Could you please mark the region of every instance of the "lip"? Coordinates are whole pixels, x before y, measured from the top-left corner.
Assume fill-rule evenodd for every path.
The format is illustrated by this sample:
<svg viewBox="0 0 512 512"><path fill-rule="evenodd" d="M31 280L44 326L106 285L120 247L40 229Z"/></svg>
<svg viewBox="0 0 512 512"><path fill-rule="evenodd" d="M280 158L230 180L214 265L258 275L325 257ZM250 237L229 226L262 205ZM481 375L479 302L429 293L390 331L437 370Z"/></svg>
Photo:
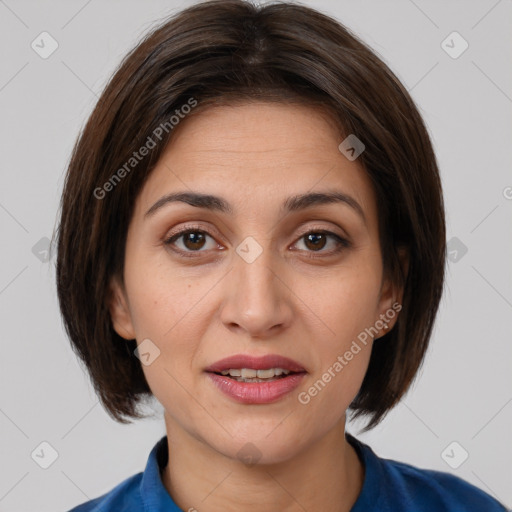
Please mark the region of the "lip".
<svg viewBox="0 0 512 512"><path fill-rule="evenodd" d="M269 354L262 356L253 356L245 354L237 354L220 360L214 363L204 370L211 373L231 369L241 369L245 368L249 369L262 370L273 368L280 368L295 372L302 372L307 373L305 369L297 362L289 358L275 354Z"/></svg>
<svg viewBox="0 0 512 512"><path fill-rule="evenodd" d="M217 388L232 399L240 403L247 404L266 404L276 402L298 387L307 372L293 373L285 377L269 382L252 382L254 383L239 382L231 378L214 373L208 372L207 374Z"/></svg>

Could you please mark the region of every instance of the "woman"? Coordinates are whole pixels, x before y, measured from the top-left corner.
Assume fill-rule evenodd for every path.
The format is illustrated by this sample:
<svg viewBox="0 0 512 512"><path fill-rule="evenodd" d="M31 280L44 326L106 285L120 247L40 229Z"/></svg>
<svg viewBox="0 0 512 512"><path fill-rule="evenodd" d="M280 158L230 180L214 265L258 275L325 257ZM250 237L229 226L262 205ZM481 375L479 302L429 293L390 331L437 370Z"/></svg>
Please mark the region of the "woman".
<svg viewBox="0 0 512 512"><path fill-rule="evenodd" d="M445 217L439 171L426 128L410 96L385 64L341 24L307 7L285 3L257 7L240 0L221 0L198 4L179 13L149 34L125 59L106 88L74 148L63 193L58 248L57 277L60 306L73 347L86 366L105 409L119 422L141 417L138 404L154 396L163 406L167 434L153 447L145 471L126 480L106 494L77 507L73 511L322 511L504 511L504 507L484 492L455 476L380 458L367 446L345 431L347 411L370 418L366 430L377 425L408 389L424 359L443 289L445 257Z"/></svg>

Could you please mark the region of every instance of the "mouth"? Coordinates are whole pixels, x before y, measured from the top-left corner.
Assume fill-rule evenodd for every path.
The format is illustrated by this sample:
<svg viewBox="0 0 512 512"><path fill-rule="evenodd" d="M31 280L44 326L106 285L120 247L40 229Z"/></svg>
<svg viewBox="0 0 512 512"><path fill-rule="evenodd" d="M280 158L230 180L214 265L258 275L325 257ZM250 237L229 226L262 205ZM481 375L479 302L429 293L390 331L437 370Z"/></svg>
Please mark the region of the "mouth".
<svg viewBox="0 0 512 512"><path fill-rule="evenodd" d="M275 354L269 354L259 357L243 354L239 354L221 360L207 367L205 371L217 388L234 400L246 404L268 404L279 400L299 386L303 378L308 372L300 363L289 358Z"/></svg>
<svg viewBox="0 0 512 512"><path fill-rule="evenodd" d="M207 367L205 371L231 377L235 379L268 379L281 378L285 377L291 373L307 373L305 368L301 364L294 360L277 354L267 354L263 356L254 356L247 354L237 354L220 360Z"/></svg>
<svg viewBox="0 0 512 512"><path fill-rule="evenodd" d="M276 402L288 395L300 385L307 372L291 372L266 378L258 378L257 376L252 378L242 377L244 370L251 372L256 371L249 369L240 369L241 376L230 376L231 370L225 375L220 372L207 372L206 374L214 385L219 390L226 396L239 403L246 404L268 404ZM264 370L270 373L279 368ZM233 371L237 374L237 369Z"/></svg>
<svg viewBox="0 0 512 512"><path fill-rule="evenodd" d="M266 382L270 382L286 378L291 375L302 373L307 373L304 371L298 372L285 369L277 367L279 368L273 368L256 370L251 368L229 369L218 372L208 372L221 376L227 377L238 382L253 383Z"/></svg>

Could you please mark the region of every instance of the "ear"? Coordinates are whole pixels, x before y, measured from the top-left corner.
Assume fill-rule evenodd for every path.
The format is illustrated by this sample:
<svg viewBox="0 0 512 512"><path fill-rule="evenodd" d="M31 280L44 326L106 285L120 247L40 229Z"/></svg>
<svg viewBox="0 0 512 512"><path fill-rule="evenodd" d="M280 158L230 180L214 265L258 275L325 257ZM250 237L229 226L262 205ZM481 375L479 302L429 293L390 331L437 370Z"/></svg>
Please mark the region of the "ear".
<svg viewBox="0 0 512 512"><path fill-rule="evenodd" d="M120 283L118 277L114 277L110 280L108 298L107 300L113 326L117 334L123 338L129 340L135 339L135 332L133 325L124 287Z"/></svg>
<svg viewBox="0 0 512 512"><path fill-rule="evenodd" d="M399 285L392 280L391 276L387 276L384 280L381 288L381 292L379 304L379 316L376 321L381 320L387 327L383 326L380 330L379 334L375 339L383 336L392 330L398 318L398 313L402 308L402 301L404 290L403 285ZM399 247L397 250L399 261L403 276L403 282L405 283L407 277L409 266L409 250L405 247ZM382 324L379 321L378 327Z"/></svg>

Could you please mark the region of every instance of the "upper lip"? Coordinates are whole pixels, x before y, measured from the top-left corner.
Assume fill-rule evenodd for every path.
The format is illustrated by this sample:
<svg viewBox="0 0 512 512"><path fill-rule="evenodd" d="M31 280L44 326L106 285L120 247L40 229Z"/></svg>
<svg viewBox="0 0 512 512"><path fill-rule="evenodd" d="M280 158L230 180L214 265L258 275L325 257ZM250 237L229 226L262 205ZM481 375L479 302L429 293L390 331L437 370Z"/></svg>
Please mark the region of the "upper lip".
<svg viewBox="0 0 512 512"><path fill-rule="evenodd" d="M280 368L294 372L305 372L306 370L297 362L289 358L275 354L269 354L262 356L254 356L243 354L237 354L220 360L207 367L204 371L211 372L219 372L231 369L248 369L263 370L273 368Z"/></svg>

